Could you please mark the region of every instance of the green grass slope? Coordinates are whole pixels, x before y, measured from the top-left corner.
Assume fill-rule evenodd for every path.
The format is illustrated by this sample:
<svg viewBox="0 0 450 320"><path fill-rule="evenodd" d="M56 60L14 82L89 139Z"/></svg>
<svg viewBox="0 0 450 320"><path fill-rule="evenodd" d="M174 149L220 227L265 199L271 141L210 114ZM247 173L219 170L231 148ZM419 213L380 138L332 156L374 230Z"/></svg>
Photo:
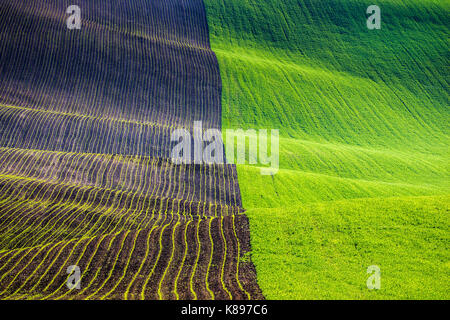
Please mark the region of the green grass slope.
<svg viewBox="0 0 450 320"><path fill-rule="evenodd" d="M260 176L257 166L238 165L239 182L245 207L250 217L253 251L252 258L257 268L259 284L267 298L448 298L449 254L448 204L450 191L449 138L448 46L450 7L445 1L421 0L378 0L382 15L382 30L368 30L366 26L366 8L373 3L369 1L343 0L205 0L208 17L212 47L218 56L223 84L223 128L255 128L280 129L280 171L274 176ZM382 272L382 289L373 293L365 288L366 268L373 264L380 265ZM287 248L279 253L275 230ZM354 230L361 230L358 245L353 246L354 234ZM412 221L418 214L423 224L416 228ZM314 216L318 214L324 224L316 223ZM322 241L312 241L311 236L321 237ZM381 234L371 234L375 230L382 230ZM406 271L413 269L413 277ZM389 249L394 242L396 250Z"/></svg>
<svg viewBox="0 0 450 320"><path fill-rule="evenodd" d="M449 229L450 225L448 217L449 197L413 197L382 199L361 199L312 204L282 209L253 209L248 212L251 224L253 257L257 262L260 283L268 297L276 299L349 299L440 299L448 297L450 286L447 280L450 269L448 258ZM368 290L366 284L368 276L366 267L377 264L381 269L381 290Z"/></svg>

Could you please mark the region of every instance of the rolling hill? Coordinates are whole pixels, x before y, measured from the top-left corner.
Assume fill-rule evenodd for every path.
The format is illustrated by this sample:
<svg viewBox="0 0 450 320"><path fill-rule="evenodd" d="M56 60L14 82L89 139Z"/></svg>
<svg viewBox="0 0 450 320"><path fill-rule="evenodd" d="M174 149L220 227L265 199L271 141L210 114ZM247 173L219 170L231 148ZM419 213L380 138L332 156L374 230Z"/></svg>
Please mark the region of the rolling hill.
<svg viewBox="0 0 450 320"><path fill-rule="evenodd" d="M439 0L380 0L376 3L381 9L381 31L366 28L368 0L161 0L78 1L82 14L81 30L69 30L66 25L68 1L44 0L25 2L0 1L0 299L449 299L450 263L449 89L449 4ZM173 130L184 129L192 133L194 121L202 121L203 129L280 129L279 172L272 176L261 175L258 164L175 164L171 158ZM381 289L367 289L368 267L376 265L381 269ZM71 265L80 267L79 287L68 287Z"/></svg>
<svg viewBox="0 0 450 320"><path fill-rule="evenodd" d="M449 113L448 70L449 60L448 37L449 6L445 1L385 0L376 2L381 9L382 30L368 30L366 26L366 9L373 2L348 0L266 0L205 0L212 47L218 57L223 86L223 105L222 120L224 128L280 129L280 170L275 176L261 176L257 165L238 165L238 177L244 206L250 219L252 259L256 266L258 282L265 296L270 299L355 299L425 299L429 298L448 299L450 290L447 279L450 271L448 247L450 239L449 212ZM371 265L379 265L382 274L380 290L369 291L366 286L366 270Z"/></svg>
<svg viewBox="0 0 450 320"><path fill-rule="evenodd" d="M81 30L68 29L66 23L69 1L39 0L31 2L0 1L0 299L247 299L261 297L253 265L245 259L249 249L248 219L243 212L235 166L220 164L175 164L171 157L171 133L176 129L191 130L194 121L202 120L203 128L221 129L221 80L216 57L210 46L205 12L202 0L186 1L78 1L82 20ZM71 272L79 268L79 279L71 280Z"/></svg>

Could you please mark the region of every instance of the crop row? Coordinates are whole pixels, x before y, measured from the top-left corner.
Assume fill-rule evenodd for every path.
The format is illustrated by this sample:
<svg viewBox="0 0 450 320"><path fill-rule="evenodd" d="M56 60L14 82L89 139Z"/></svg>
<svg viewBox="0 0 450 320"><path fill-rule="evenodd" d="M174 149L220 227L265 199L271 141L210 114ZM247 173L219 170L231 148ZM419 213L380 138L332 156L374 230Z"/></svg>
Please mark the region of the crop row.
<svg viewBox="0 0 450 320"><path fill-rule="evenodd" d="M75 32L65 27L66 7L59 1L38 0L31 3L23 3L8 0L0 2L0 43L1 63L0 101L3 105L54 112L77 118L82 117L134 122L172 127L189 127L197 120L202 120L205 127L220 128L221 111L220 106L221 84L215 54L209 49L207 27L202 1L126 1L104 4L88 1L78 1L84 23L82 29ZM47 118L49 114L32 117ZM174 41L173 36L183 34Z"/></svg>
<svg viewBox="0 0 450 320"><path fill-rule="evenodd" d="M260 293L253 284L255 273L253 267L243 258L250 248L241 246L249 239L244 239L247 220L243 215L224 217L197 218L184 220L175 215L161 215L154 218L141 229L57 242L0 253L0 297L4 299L209 299L238 299L261 298ZM65 269L70 265L78 265L81 270L80 289L69 290L66 286L68 275Z"/></svg>
<svg viewBox="0 0 450 320"><path fill-rule="evenodd" d="M55 152L25 149L0 148L0 176L9 177L16 177L13 179L26 181L35 180L42 183L48 182L54 185L75 186L83 186L106 191L110 190L136 193L142 196L157 198L168 198L198 202L208 202L219 205L241 207L240 193L234 165L213 165L175 164L170 160L159 158L125 156L119 155ZM17 188L17 184L12 187Z"/></svg>
<svg viewBox="0 0 450 320"><path fill-rule="evenodd" d="M228 186L234 189L224 188L231 182L219 176L213 184L213 173L225 168L219 165L217 170L203 166L198 166L208 181L185 181L184 177L192 177L183 165L175 165L166 163L156 179L146 178L133 167L129 170L136 180L127 177L127 166L122 164L123 170L118 171L118 185L124 189L112 188L107 173L115 172L103 162L85 161L90 169L87 173L73 170L59 172L54 168L72 168L66 164L72 158L66 154L68 161L61 160L53 153L43 153L51 159L47 162L55 164L48 167L39 164L34 172L31 165L25 166L26 172L21 172L23 163L13 156L17 150L7 150L2 155L13 159L15 166L2 163L0 168L0 203L2 207L0 214L0 249L12 249L70 238L114 232L125 229L138 229L158 212L171 212L183 216L227 216L241 212L240 206L227 205L227 194L234 195L236 183ZM92 170L93 165L104 166L103 170ZM71 181L67 176L77 177L82 181ZM133 184L127 189L126 183L131 180ZM192 187L200 190L188 192ZM131 163L139 161L131 157ZM5 171L10 167L18 170ZM150 184L143 189L141 184ZM175 166L169 171L169 166ZM80 154L73 154L75 158ZM98 179L100 175L104 180Z"/></svg>

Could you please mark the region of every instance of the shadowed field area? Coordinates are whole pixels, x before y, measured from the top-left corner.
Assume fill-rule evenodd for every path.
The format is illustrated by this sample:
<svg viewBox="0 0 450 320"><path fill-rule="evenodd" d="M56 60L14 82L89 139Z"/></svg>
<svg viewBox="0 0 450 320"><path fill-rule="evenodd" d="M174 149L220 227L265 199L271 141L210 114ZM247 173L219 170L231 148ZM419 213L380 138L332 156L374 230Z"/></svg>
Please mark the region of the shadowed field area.
<svg viewBox="0 0 450 320"><path fill-rule="evenodd" d="M215 54L210 50L208 29L203 2L199 0L139 1L78 1L82 16L82 30L69 30L66 26L68 1L40 0L31 2L1 1L0 9L0 299L247 299L263 297L256 283L254 267L246 256L250 249L248 219L243 213L235 165L175 165L169 157L174 143L170 141L171 132L177 128L191 129L194 121L202 121L203 128L221 128L221 79ZM69 290L66 284L69 276L66 271L71 264L81 268L80 289Z"/></svg>

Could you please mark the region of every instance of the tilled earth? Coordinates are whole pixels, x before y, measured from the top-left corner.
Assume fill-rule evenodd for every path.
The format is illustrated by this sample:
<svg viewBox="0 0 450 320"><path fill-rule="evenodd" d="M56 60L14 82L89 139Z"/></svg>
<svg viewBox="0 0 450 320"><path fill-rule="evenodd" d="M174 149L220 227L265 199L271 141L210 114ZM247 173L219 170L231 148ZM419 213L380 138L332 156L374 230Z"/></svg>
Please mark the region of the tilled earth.
<svg viewBox="0 0 450 320"><path fill-rule="evenodd" d="M68 30L66 25L68 1L44 0L25 2L6 0L0 3L0 192L0 299L262 299L250 255L249 222L243 211L235 165L175 164L169 159L174 143L169 140L172 129L183 128L191 131L194 121L201 121L204 129L221 128L221 81L217 60L209 45L208 27L202 0L136 1L78 1L82 16L82 30ZM80 271L79 288L68 289L67 282L73 278L67 272L68 266L78 266Z"/></svg>

